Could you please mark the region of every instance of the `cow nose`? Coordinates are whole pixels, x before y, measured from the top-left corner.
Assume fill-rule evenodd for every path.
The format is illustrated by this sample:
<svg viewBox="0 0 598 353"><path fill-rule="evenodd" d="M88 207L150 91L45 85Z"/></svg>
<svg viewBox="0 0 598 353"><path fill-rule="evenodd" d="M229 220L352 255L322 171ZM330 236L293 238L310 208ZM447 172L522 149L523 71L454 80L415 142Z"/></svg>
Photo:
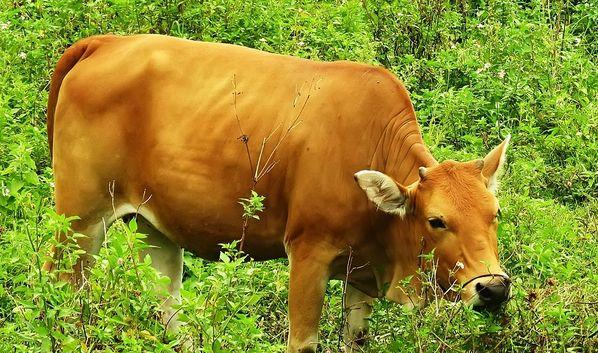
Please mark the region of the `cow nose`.
<svg viewBox="0 0 598 353"><path fill-rule="evenodd" d="M492 280L485 284L481 283L477 283L475 287L479 298L483 306L488 307L497 307L508 299L510 291L510 280L507 278L499 278L501 279Z"/></svg>

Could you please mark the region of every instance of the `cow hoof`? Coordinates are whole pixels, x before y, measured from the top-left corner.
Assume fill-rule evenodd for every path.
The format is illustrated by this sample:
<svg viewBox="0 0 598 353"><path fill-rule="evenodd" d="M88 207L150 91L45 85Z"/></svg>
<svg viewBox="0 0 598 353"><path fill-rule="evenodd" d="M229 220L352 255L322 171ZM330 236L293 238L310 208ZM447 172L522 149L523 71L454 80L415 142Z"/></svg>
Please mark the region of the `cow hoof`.
<svg viewBox="0 0 598 353"><path fill-rule="evenodd" d="M364 346L367 341L367 338L368 334L367 330L361 330L363 331L359 331L355 336L353 340L354 343L360 346Z"/></svg>
<svg viewBox="0 0 598 353"><path fill-rule="evenodd" d="M305 347L307 348L302 348L298 350L298 353L316 353L316 350L312 347Z"/></svg>
<svg viewBox="0 0 598 353"><path fill-rule="evenodd" d="M354 333L352 337L346 340L346 344L344 352L347 353L351 353L362 352L364 347L367 342L367 330L362 330Z"/></svg>

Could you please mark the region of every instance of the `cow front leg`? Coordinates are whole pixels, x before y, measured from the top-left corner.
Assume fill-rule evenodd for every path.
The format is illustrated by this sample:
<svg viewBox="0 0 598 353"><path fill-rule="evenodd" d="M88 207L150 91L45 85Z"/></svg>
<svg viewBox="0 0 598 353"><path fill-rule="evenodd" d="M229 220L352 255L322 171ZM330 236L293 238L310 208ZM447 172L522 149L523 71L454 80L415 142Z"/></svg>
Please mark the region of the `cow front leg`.
<svg viewBox="0 0 598 353"><path fill-rule="evenodd" d="M345 296L345 307L346 319L343 338L345 345L345 353L363 352L362 348L366 341L367 332L369 323L368 320L372 312L372 306L373 298L362 292L350 285L347 284Z"/></svg>
<svg viewBox="0 0 598 353"><path fill-rule="evenodd" d="M314 244L294 244L289 250L290 273L289 294L289 315L290 327L287 353L315 353L318 340L318 329L326 287L330 273L330 264L335 255L334 250Z"/></svg>

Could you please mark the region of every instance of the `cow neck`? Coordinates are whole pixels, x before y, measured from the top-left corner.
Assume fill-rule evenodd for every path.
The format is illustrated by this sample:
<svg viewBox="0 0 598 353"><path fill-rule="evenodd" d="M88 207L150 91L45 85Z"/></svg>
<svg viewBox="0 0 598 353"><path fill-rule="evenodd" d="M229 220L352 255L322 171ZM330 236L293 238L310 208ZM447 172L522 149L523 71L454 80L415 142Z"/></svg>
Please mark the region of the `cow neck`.
<svg viewBox="0 0 598 353"><path fill-rule="evenodd" d="M415 304L418 300L420 288L420 280L418 275L419 261L419 257L422 248L421 237L418 236L417 226L411 216L409 214L404 218L395 218L388 230L393 236L387 237L387 239L392 239L391 247L387 247L387 254L390 260L390 264L387 268L386 279L388 291L384 295L389 299L404 304ZM411 283L417 292L408 294L410 291L406 291L401 282L412 275Z"/></svg>
<svg viewBox="0 0 598 353"><path fill-rule="evenodd" d="M414 109L410 104L400 112L390 119L382 133L381 142L381 147L377 160L378 167L373 169L378 169L392 177L399 183L405 186L412 184L418 180L418 174L417 170L421 166L429 167L437 164L437 162L428 150L424 143L419 126L416 119Z"/></svg>
<svg viewBox="0 0 598 353"><path fill-rule="evenodd" d="M397 182L405 186L411 186L419 180L418 168L422 166L429 167L439 164L425 146L411 103L388 121L382 132L376 153L372 162L372 169L381 171L390 176ZM419 263L419 257L422 245L417 226L411 214L407 214L404 218L395 217L390 223L385 231L388 240L388 233L400 235L396 237L389 237L396 242L387 248L387 255L390 259L392 264L385 276L391 285L386 295L389 299L403 303L413 303L418 295L410 299L398 287L401 280L413 275L412 283L419 292L420 286L417 274ZM411 207L416 207L412 203Z"/></svg>

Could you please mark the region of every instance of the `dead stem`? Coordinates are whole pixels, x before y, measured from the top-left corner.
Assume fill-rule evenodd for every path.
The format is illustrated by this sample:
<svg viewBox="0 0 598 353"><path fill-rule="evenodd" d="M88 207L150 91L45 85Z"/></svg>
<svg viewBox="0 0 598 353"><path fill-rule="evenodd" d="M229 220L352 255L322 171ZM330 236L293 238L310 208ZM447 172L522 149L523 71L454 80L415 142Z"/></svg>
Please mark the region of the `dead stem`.
<svg viewBox="0 0 598 353"><path fill-rule="evenodd" d="M293 129L298 126L301 122L300 118L311 96L311 91L315 83L315 77L312 81L307 95L299 111L290 124L276 143L263 164L262 163L266 145L277 131L282 127L282 123L278 124L261 142L257 163L254 165L251 153L249 147L250 136L245 133L242 127L237 107L237 97L240 93L237 89L236 75L234 73L231 81L233 88L233 106L234 114L240 134L238 138L244 145L250 169L252 186L252 190L256 188L257 183L266 175L271 172L278 162L277 160L273 160L274 156L284 141ZM238 250L243 251L250 217L246 214L243 218L242 234ZM301 89L297 90L292 105L295 107L301 95Z"/></svg>

